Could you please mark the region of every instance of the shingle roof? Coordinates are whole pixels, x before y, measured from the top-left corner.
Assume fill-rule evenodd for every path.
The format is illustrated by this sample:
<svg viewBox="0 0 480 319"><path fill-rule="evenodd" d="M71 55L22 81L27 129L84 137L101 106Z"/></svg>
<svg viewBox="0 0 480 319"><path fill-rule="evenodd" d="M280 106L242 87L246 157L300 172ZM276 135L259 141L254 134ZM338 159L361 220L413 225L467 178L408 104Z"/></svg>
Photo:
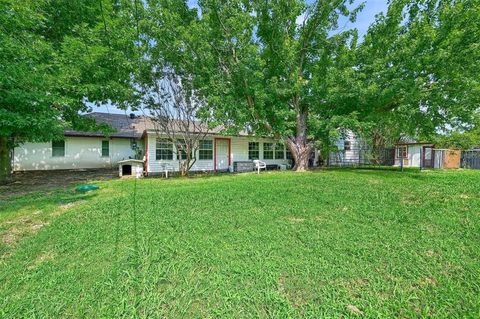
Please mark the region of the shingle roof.
<svg viewBox="0 0 480 319"><path fill-rule="evenodd" d="M109 135L113 137L137 138L141 137L143 133L146 128L145 123L150 120L143 116L136 116L133 118L123 114L114 114L97 112L93 112L85 115L85 116L94 118L97 124L107 124L117 131ZM65 135L70 136L95 136L102 137L105 135L101 132L89 132L70 130L65 130Z"/></svg>
<svg viewBox="0 0 480 319"><path fill-rule="evenodd" d="M140 138L145 131L150 132L155 132L159 129L157 124L148 116L140 116L130 117L129 115L121 114L116 114L97 112L93 112L85 115L86 116L94 118L97 124L107 124L116 130L116 132L109 135L112 137L133 138ZM85 136L102 137L105 135L101 132L87 132L71 130L65 130L65 136ZM218 126L212 129L208 129L208 124L197 122L198 128L200 128L201 132L205 132L211 134L219 134L224 130L224 126ZM183 125L176 121L172 123L172 131L179 131L183 129ZM247 131L243 131L238 134L244 137L248 135ZM191 128L193 131L194 127L192 123Z"/></svg>

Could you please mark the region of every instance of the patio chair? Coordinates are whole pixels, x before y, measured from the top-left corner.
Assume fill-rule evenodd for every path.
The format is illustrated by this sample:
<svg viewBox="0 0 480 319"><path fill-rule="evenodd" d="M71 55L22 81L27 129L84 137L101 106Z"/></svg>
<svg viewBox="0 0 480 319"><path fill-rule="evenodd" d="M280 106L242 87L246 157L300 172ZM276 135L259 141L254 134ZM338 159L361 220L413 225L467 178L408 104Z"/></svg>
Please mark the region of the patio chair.
<svg viewBox="0 0 480 319"><path fill-rule="evenodd" d="M265 171L267 166L265 162L258 160L253 160L255 167L257 171L257 174L259 174L261 169L265 169Z"/></svg>
<svg viewBox="0 0 480 319"><path fill-rule="evenodd" d="M172 172L174 171L173 166L168 163L162 163L160 164L161 170L160 170L162 174L165 178L168 178L169 172L169 171Z"/></svg>

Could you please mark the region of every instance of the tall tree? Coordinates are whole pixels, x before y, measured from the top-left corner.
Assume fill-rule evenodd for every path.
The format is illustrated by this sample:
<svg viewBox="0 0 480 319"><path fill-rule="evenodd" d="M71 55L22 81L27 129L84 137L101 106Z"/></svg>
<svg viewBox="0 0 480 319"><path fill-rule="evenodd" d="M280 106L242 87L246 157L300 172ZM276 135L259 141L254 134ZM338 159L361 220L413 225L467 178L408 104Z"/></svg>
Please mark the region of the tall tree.
<svg viewBox="0 0 480 319"><path fill-rule="evenodd" d="M253 1L246 3L238 1L223 3L216 1L201 1L202 16L209 28L209 37L211 44L211 60L213 72L204 72L201 78L207 85L208 91L214 93L210 100L217 110L217 116L221 119L235 118L237 124L250 126L258 133L268 134L284 139L295 160L295 170L302 171L308 169L308 160L313 147L313 140L319 132L314 129L315 118L320 115L320 110L331 110L331 104L325 100L329 86L328 80L335 71L335 64L345 52L344 48L356 40L355 33L348 31L342 32L338 20L343 16L353 21L357 12L361 7L350 10L353 1L340 0L338 1L316 1L312 3L301 1Z"/></svg>
<svg viewBox="0 0 480 319"><path fill-rule="evenodd" d="M94 124L79 120L78 112L90 110L87 102L126 101L131 92L129 72L130 63L127 58L133 46L132 37L133 29L130 25L133 20L129 16L133 7L127 2L101 0L97 1L82 0L76 1L61 0L53 2L45 0L27 1L2 0L0 4L0 176L0 182L4 182L9 178L11 169L10 155L14 146L26 141L45 141L63 138L63 130L66 126L79 127Z"/></svg>
<svg viewBox="0 0 480 319"><path fill-rule="evenodd" d="M312 141L318 134L315 122L319 114L318 109L329 109L323 113L331 117L336 113L325 99L329 85L328 80L334 78L335 66L348 47L355 46L355 32L345 31L338 25L341 17L354 20L359 8L351 9L353 0L317 1L313 3L298 0L280 1L231 1L202 0L198 2L198 8L189 9L184 1L150 1L148 3L145 33L151 40L146 43L150 52L161 50L163 59L179 74L191 76L196 92L207 100L207 104L217 121L232 130L246 129L261 135L267 135L282 139L286 142L295 160L295 170L306 170L313 145Z"/></svg>

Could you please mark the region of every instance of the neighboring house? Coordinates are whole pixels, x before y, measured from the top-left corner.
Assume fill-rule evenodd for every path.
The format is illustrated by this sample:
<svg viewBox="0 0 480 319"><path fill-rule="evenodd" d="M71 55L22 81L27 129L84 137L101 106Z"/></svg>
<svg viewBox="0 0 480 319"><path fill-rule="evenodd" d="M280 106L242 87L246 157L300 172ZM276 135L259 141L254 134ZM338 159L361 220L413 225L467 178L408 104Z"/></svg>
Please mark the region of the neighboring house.
<svg viewBox="0 0 480 319"><path fill-rule="evenodd" d="M119 161L131 158L145 159L145 174L152 174L160 173L166 170L179 171L179 163L174 145L164 136L157 131L154 124L149 117L141 116L101 113L91 113L86 116L91 116L99 123L107 123L117 130L107 138L102 133L94 132L82 132L66 130L64 140L44 143L26 143L14 149L13 164L14 171L96 168L112 168L117 166ZM232 170L235 162L251 161L258 158L270 165L290 165L291 154L284 145L273 139L265 138L257 138L243 132L235 136L228 136L222 135L222 127L211 130L200 143L196 156L197 159L191 171L223 171Z"/></svg>
<svg viewBox="0 0 480 319"><path fill-rule="evenodd" d="M409 137L401 137L395 146L395 166L401 166L403 160L403 167L413 167L434 168L435 164L434 144L426 142L419 142Z"/></svg>
<svg viewBox="0 0 480 319"><path fill-rule="evenodd" d="M345 134L335 142L334 147L336 147L337 151L332 151L329 153L328 164L333 166L340 165L349 165L360 164L361 153L362 147L362 142L360 138L356 136L356 134L349 130L346 130Z"/></svg>

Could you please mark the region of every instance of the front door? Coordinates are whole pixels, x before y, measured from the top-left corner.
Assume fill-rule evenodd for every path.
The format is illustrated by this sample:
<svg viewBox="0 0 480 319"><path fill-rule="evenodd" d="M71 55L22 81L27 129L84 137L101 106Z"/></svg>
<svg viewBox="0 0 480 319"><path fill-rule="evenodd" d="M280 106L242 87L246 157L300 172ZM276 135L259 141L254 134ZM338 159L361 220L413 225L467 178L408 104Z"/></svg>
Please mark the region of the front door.
<svg viewBox="0 0 480 319"><path fill-rule="evenodd" d="M230 140L226 139L215 139L215 170L220 171L228 170L229 166L229 156Z"/></svg>
<svg viewBox="0 0 480 319"><path fill-rule="evenodd" d="M423 149L423 167L426 168L433 168L433 162L434 164L433 158L434 160L434 154L433 147L431 146L424 146Z"/></svg>

